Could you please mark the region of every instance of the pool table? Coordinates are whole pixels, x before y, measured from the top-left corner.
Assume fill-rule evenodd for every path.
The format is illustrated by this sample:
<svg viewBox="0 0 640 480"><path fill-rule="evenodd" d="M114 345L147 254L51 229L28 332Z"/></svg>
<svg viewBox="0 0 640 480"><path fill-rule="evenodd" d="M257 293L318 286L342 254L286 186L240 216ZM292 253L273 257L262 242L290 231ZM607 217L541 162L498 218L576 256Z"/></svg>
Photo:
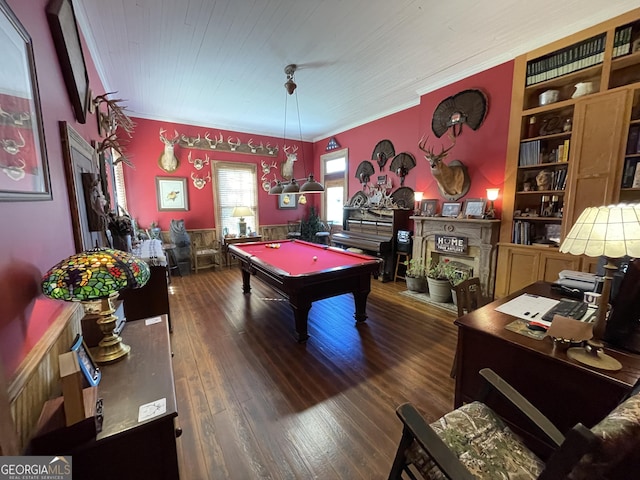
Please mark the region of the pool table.
<svg viewBox="0 0 640 480"><path fill-rule="evenodd" d="M366 302L370 289L371 275L379 271L381 260L371 256L353 253L333 247L293 239L274 242L259 242L229 245L229 253L238 260L242 271L243 289L244 293L250 293L250 276L254 275L286 297L294 311L296 339L300 342L305 342L309 336L307 330L308 313L314 301L351 292L354 298L356 323L366 321Z"/></svg>

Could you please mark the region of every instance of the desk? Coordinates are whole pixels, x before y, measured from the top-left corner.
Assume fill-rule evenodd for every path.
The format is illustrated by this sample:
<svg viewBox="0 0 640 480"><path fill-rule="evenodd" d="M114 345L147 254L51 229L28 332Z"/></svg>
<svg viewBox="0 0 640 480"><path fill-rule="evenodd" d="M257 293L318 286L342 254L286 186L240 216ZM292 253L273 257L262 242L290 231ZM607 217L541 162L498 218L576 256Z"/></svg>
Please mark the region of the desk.
<svg viewBox="0 0 640 480"><path fill-rule="evenodd" d="M607 352L619 360L623 366L622 370L615 372L593 369L568 358L564 349L555 348L550 338L538 340L508 330L504 328L516 318L494 310L496 307L524 293L530 293L555 298L559 298L550 288L550 283L538 282L509 296L491 303L457 319L455 323L458 327L457 363L455 393L455 407L476 399L482 385L479 370L486 367L491 368L519 391L564 433L579 422L590 428L610 412L631 388L640 375L640 356L607 348ZM544 457L547 452L547 445L528 423L511 412L499 410L527 441L530 447Z"/></svg>
<svg viewBox="0 0 640 480"><path fill-rule="evenodd" d="M252 273L286 297L294 311L296 336L298 342L304 342L308 337L307 329L308 313L313 301L350 292L354 297L356 322L366 321L366 302L370 289L371 274L379 271L381 260L373 257L349 252L337 248L296 240L280 240L280 248L267 248L268 242L238 244L229 246L231 254L240 261L242 271L243 291L247 294L250 290L250 277Z"/></svg>
<svg viewBox="0 0 640 480"><path fill-rule="evenodd" d="M71 454L73 459L73 478L98 480L147 478L173 480L179 478L176 437L179 432L174 425L177 409L167 318L163 315L160 322L147 325L145 320L129 323L123 333L124 342L131 346L131 352L122 361L102 367L102 379L98 386L98 396L102 398L104 419L102 429L93 440L65 451L57 451L55 446L49 447L52 451L38 451L37 455L56 454ZM139 407L163 399L166 406L164 412L138 422Z"/></svg>
<svg viewBox="0 0 640 480"><path fill-rule="evenodd" d="M258 235L253 236L235 237L223 237L222 246L222 251L226 266L230 266L230 261L229 246L238 243L259 242L262 240L262 236Z"/></svg>

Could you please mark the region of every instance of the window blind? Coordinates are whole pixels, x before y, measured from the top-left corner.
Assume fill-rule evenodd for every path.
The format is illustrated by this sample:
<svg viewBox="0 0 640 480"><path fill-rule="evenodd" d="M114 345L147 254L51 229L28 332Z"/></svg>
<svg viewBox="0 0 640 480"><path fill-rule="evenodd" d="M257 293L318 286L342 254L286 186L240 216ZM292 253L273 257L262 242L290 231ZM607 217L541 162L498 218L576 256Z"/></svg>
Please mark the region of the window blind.
<svg viewBox="0 0 640 480"><path fill-rule="evenodd" d="M215 164L216 176L216 192L218 207L218 227L224 233L239 234L239 218L231 216L234 208L238 206L247 206L254 212L253 216L244 217L247 224L247 232L257 232L257 194L256 187L257 183L256 166L252 164L234 163L220 163Z"/></svg>

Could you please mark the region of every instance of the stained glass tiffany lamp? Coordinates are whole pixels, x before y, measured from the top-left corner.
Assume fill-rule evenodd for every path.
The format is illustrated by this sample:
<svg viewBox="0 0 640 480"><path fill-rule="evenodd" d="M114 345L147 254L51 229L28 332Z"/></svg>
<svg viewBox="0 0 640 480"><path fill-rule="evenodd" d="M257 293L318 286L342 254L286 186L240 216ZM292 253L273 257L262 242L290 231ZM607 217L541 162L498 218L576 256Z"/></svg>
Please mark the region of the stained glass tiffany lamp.
<svg viewBox="0 0 640 480"><path fill-rule="evenodd" d="M69 257L51 268L44 276L42 282L42 289L45 296L58 300L83 302L85 309L93 302L100 299L100 310L97 322L103 337L98 346L94 359L101 364L114 363L129 353L130 347L122 343L122 338L114 332L117 320L113 303L120 290L145 286L150 277L150 269L144 261L127 252L105 248L96 248Z"/></svg>

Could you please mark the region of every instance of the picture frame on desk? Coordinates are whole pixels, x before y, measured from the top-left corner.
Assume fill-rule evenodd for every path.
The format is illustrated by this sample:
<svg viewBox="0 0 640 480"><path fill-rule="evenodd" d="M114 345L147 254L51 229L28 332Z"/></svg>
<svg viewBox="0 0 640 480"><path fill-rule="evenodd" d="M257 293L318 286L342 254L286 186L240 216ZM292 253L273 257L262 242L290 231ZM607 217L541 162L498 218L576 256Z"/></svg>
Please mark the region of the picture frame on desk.
<svg viewBox="0 0 640 480"><path fill-rule="evenodd" d="M70 350L76 353L80 367L90 386L96 386L99 384L101 377L101 373L100 369L93 358L86 344L82 335L78 334L73 343Z"/></svg>
<svg viewBox="0 0 640 480"><path fill-rule="evenodd" d="M0 174L0 201L36 201L52 199L46 147L45 148L42 116L32 39L5 0L0 2L0 16L3 20L0 32L5 40L3 44L3 73L0 77L0 91L2 91L3 131L3 149L0 149L0 163L3 167Z"/></svg>

